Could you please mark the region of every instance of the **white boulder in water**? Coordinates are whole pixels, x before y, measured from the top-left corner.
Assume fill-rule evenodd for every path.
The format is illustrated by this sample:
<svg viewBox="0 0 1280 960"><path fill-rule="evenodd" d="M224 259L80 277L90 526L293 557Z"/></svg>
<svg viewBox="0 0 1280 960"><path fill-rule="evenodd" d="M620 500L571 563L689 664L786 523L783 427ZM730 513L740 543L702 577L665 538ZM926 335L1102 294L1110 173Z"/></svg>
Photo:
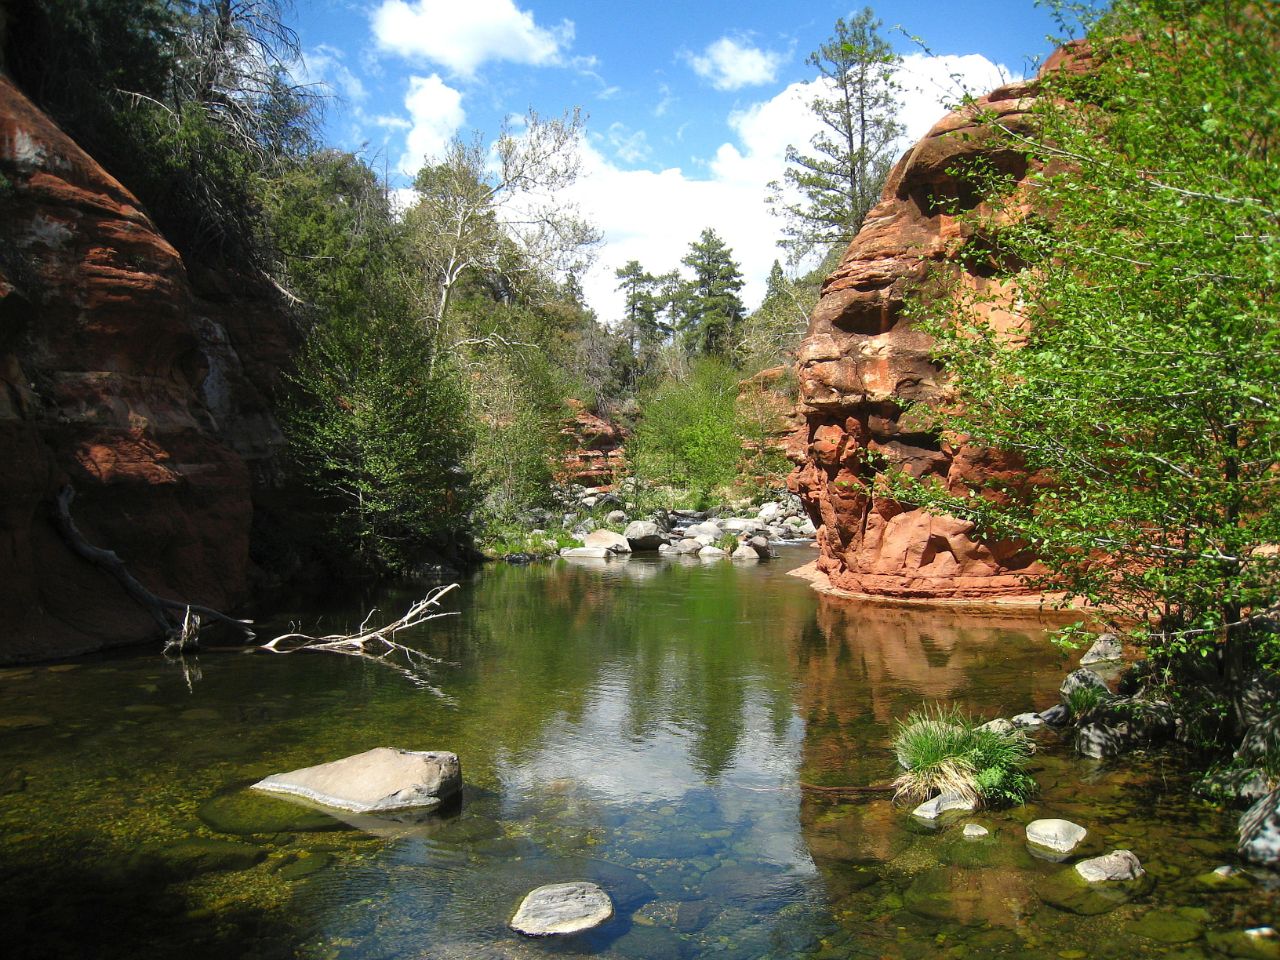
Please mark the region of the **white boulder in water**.
<svg viewBox="0 0 1280 960"><path fill-rule="evenodd" d="M596 884L579 881L542 886L529 893L524 899L510 923L511 928L522 934L535 937L576 933L599 926L613 915L613 905L607 894Z"/></svg>
<svg viewBox="0 0 1280 960"><path fill-rule="evenodd" d="M454 753L441 751L414 751L380 747L347 758L270 776L253 785L254 789L297 796L339 809L362 813L377 812L436 806L460 792L462 780L459 758Z"/></svg>

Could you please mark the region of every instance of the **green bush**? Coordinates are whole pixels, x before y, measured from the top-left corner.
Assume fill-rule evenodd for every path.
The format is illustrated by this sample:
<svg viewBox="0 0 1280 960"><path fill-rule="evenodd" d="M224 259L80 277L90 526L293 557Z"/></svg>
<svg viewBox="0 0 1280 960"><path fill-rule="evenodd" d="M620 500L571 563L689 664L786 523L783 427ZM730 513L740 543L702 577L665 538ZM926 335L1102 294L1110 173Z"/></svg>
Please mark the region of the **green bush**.
<svg viewBox="0 0 1280 960"><path fill-rule="evenodd" d="M906 721L900 721L893 747L904 772L894 780L895 799L922 801L942 792L990 806L1022 803L1037 790L1035 781L1026 771L1033 749L1023 733L980 729L978 723L957 709L938 706L911 712Z"/></svg>
<svg viewBox="0 0 1280 960"><path fill-rule="evenodd" d="M629 444L629 451L636 473L650 483L690 488L698 499L705 500L711 490L734 481L742 451L736 411L738 375L730 365L716 359L702 359L693 362L687 378L672 377L659 384L641 404L643 415Z"/></svg>

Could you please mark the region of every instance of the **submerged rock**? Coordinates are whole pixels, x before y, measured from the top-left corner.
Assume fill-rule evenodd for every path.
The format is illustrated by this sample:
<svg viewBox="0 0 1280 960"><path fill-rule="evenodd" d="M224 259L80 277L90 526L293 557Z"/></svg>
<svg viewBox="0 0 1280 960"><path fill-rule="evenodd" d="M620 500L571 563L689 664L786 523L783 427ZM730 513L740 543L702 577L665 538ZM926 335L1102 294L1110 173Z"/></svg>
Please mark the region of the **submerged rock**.
<svg viewBox="0 0 1280 960"><path fill-rule="evenodd" d="M1195 878L1196 887L1205 892L1226 892L1246 890L1251 888L1254 884L1253 879L1245 872L1229 865L1225 865Z"/></svg>
<svg viewBox="0 0 1280 960"><path fill-rule="evenodd" d="M1087 837L1087 830L1079 825L1067 820L1050 818L1033 821L1026 826L1026 838L1028 843L1060 853L1070 853Z"/></svg>
<svg viewBox="0 0 1280 960"><path fill-rule="evenodd" d="M1082 916L1092 916L1106 913L1136 897L1149 892L1153 885L1150 877L1145 875L1131 880L1119 880L1103 884L1089 883L1073 868L1060 870L1037 881L1035 885L1035 891L1042 901L1058 910Z"/></svg>
<svg viewBox="0 0 1280 960"><path fill-rule="evenodd" d="M1146 873L1139 860L1130 850L1116 849L1112 853L1082 861L1075 865L1075 870L1082 878L1091 883L1132 880L1142 877Z"/></svg>
<svg viewBox="0 0 1280 960"><path fill-rule="evenodd" d="M1129 931L1143 937L1167 944L1187 943L1198 939L1203 933L1203 925L1172 910L1153 910L1128 926Z"/></svg>
<svg viewBox="0 0 1280 960"><path fill-rule="evenodd" d="M976 823L966 823L963 828L963 836L967 839L979 839L988 836L990 832L986 827Z"/></svg>
<svg viewBox="0 0 1280 960"><path fill-rule="evenodd" d="M252 844L236 841L206 838L191 838L166 844L147 845L137 852L136 863L147 863L187 876L197 873L245 870L266 859L266 851Z"/></svg>
<svg viewBox="0 0 1280 960"><path fill-rule="evenodd" d="M613 915L613 906L607 894L596 884L580 881L548 885L535 889L524 898L510 924L511 928L528 936L541 936L573 934L599 926Z"/></svg>
<svg viewBox="0 0 1280 960"><path fill-rule="evenodd" d="M233 835L243 835L308 832L346 829L346 825L323 812L247 790L238 790L213 797L201 804L198 810L199 819L216 832Z"/></svg>
<svg viewBox="0 0 1280 960"><path fill-rule="evenodd" d="M1222 932L1208 932L1207 937L1209 946L1215 953L1247 960L1280 960L1280 934L1272 927L1267 926L1241 930Z"/></svg>
<svg viewBox="0 0 1280 960"><path fill-rule="evenodd" d="M462 778L459 760L455 754L442 751L413 751L380 747L347 758L268 777L253 785L254 789L299 796L325 805L359 813L377 812L438 805L462 790Z"/></svg>

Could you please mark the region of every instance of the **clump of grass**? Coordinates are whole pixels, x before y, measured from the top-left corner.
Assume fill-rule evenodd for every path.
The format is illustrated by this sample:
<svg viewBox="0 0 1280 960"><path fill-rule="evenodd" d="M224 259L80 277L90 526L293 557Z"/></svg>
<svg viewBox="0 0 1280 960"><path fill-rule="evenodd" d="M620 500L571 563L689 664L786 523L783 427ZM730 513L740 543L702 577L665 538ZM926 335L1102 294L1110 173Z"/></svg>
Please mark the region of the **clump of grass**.
<svg viewBox="0 0 1280 960"><path fill-rule="evenodd" d="M1066 703L1073 718L1081 718L1087 715L1104 701L1104 693L1099 687L1091 685L1082 685L1071 689L1066 698Z"/></svg>
<svg viewBox="0 0 1280 960"><path fill-rule="evenodd" d="M1022 803L1036 791L1035 781L1026 771L1033 749L1025 735L1017 731L1004 733L979 727L978 723L957 709L936 706L911 712L906 721L900 721L893 748L904 771L894 782L896 800L921 801L938 794L949 793L981 805L995 806Z"/></svg>

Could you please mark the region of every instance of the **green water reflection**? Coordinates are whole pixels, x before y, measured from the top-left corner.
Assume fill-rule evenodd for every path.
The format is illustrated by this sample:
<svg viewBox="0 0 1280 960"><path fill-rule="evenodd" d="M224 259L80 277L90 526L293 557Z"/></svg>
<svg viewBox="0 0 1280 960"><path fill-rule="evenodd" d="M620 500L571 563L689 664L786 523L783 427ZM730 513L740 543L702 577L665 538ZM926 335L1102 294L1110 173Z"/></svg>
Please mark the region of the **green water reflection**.
<svg viewBox="0 0 1280 960"><path fill-rule="evenodd" d="M814 788L882 782L892 776L891 722L924 699L949 699L994 717L1051 703L1064 666L1034 619L979 620L947 613L824 602L785 570L812 555L798 549L779 562L751 567L648 562L492 567L451 596L459 616L437 621L407 639L448 662L435 676L448 703L416 689L392 671L345 657L205 652L195 677L158 657L141 655L0 673L0 922L7 956L353 957L530 957L553 953L630 957L1204 956L1211 936L1263 921L1276 902L1256 889L1209 891L1197 877L1231 859L1230 818L1192 802L1173 765L1157 757L1110 767L1083 765L1052 744L1038 759L1044 794L1032 807L977 817L994 831L988 841L964 842L956 824L925 832L883 797L855 798ZM469 786L460 809L415 822L348 823L241 790L255 778L384 745L457 751ZM1043 815L1067 816L1089 826L1097 850L1128 845L1146 862L1155 883L1125 903L1100 905L1061 885L1063 868L1031 858L1020 840L1022 822ZM521 897L536 884L594 878L615 898L616 919L592 934L557 943L521 941L504 926ZM370 601L395 614L415 596L396 590L335 601L323 627L357 623ZM280 611L280 628L303 612Z"/></svg>

